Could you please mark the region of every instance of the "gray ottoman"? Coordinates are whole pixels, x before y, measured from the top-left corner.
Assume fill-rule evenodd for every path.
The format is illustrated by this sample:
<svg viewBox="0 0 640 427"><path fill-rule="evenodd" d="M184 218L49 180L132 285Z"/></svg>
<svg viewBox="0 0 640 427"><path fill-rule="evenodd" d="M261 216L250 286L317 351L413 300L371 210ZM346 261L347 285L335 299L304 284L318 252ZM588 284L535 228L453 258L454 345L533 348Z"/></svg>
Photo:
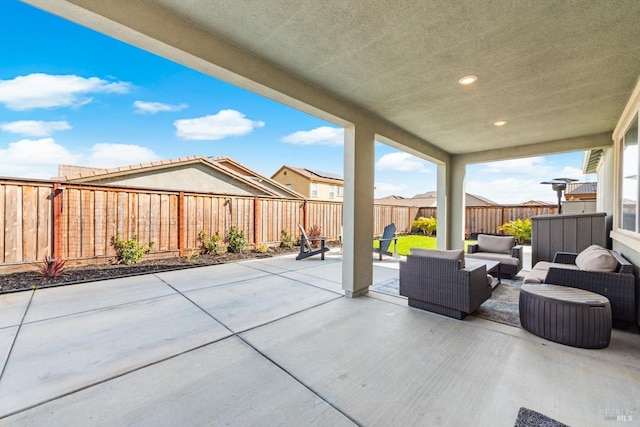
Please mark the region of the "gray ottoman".
<svg viewBox="0 0 640 427"><path fill-rule="evenodd" d="M612 324L610 301L604 296L584 290L549 284L524 284L521 288L519 303L520 322L523 328L536 335L552 341L576 347L594 349L607 347L610 341Z"/></svg>

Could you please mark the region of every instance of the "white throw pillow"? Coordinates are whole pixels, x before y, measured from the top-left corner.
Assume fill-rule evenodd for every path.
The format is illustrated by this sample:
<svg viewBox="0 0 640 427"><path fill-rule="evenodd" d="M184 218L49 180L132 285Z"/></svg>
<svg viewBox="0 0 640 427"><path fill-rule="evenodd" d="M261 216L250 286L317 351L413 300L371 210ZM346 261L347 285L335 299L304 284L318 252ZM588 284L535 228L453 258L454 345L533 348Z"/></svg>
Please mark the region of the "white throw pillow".
<svg viewBox="0 0 640 427"><path fill-rule="evenodd" d="M597 245L591 245L578 254L575 261L577 267L582 270L588 271L611 272L615 271L618 267L618 263L609 250Z"/></svg>

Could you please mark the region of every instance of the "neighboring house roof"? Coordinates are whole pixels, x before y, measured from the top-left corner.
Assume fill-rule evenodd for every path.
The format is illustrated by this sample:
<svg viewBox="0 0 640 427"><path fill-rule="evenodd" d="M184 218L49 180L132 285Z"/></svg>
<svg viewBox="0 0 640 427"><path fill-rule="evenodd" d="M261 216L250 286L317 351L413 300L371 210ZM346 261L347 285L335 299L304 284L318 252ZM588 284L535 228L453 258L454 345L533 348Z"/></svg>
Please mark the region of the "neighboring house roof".
<svg viewBox="0 0 640 427"><path fill-rule="evenodd" d="M589 194L595 195L597 192L597 182L587 182L581 183L577 182L575 183L568 183L565 192L564 191L565 196L580 195L584 195Z"/></svg>
<svg viewBox="0 0 640 427"><path fill-rule="evenodd" d="M424 193L418 194L411 198L404 198L400 196L388 196L384 198L375 199L375 204L391 204L401 206L426 207L436 207L437 203L437 191L431 191ZM469 207L488 206L496 206L498 204L486 198L472 194L466 193L465 200L465 205Z"/></svg>
<svg viewBox="0 0 640 427"><path fill-rule="evenodd" d="M491 200L481 196L469 193L465 193L465 206L494 206L499 204ZM437 191L431 191L419 194L413 196L413 199L437 199Z"/></svg>
<svg viewBox="0 0 640 427"><path fill-rule="evenodd" d="M282 170L286 169L306 178L313 182L321 182L338 185L343 185L343 177L337 173L327 172L285 165L283 165L277 172L272 175L272 178L279 174Z"/></svg>
<svg viewBox="0 0 640 427"><path fill-rule="evenodd" d="M269 196L295 198L304 198L302 195L258 173L228 157L212 158L200 155L184 157L140 164L127 165L114 168L91 168L82 166L64 165L59 165L59 176L56 178L62 181L84 183L99 182L108 178L120 178L129 175L156 171L160 173L165 170L179 166L202 164L237 181Z"/></svg>
<svg viewBox="0 0 640 427"><path fill-rule="evenodd" d="M267 187L274 191L286 193L287 197L301 198L305 197L299 193L272 179L266 177L229 157L223 156L224 157L213 158L211 157L208 159L220 166L227 168L230 172L258 182L257 183Z"/></svg>
<svg viewBox="0 0 640 427"><path fill-rule="evenodd" d="M521 206L534 205L550 205L548 206L554 205L555 207L556 203L551 202L535 200L529 200L531 201L524 202L520 204Z"/></svg>
<svg viewBox="0 0 640 427"><path fill-rule="evenodd" d="M573 183L568 183L565 191L564 192L564 196L566 201L581 201L596 200L597 196L597 182L584 182L582 183L577 182Z"/></svg>

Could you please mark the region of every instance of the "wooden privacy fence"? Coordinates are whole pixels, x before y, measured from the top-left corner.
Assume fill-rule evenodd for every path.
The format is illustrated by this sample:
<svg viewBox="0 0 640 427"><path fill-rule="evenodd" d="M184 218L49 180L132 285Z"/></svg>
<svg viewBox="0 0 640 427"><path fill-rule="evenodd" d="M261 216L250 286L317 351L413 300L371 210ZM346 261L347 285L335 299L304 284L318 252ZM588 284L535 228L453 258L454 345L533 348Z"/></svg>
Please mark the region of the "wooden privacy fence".
<svg viewBox="0 0 640 427"><path fill-rule="evenodd" d="M125 241L137 236L141 244L154 243L150 257L166 257L186 254L191 250L200 248L199 233L203 230L210 236L217 232L225 236L232 226L243 231L250 247L263 243L271 245L280 243L282 230L288 230L296 239L299 235L296 224L302 224L306 228L317 224L330 240L337 240L341 230L343 211L342 202L333 202L236 196L89 185L27 180L0 180L0 273L32 269L32 264L50 256L67 260L71 264L108 262L116 256L110 239L119 234ZM547 206L495 207L467 208L466 219L470 232L495 232L497 226L509 220L554 212L554 208ZM419 216L435 216L435 208L424 208L384 205L374 205L374 235L380 235L387 224L394 222L399 233L410 232L413 220Z"/></svg>
<svg viewBox="0 0 640 427"><path fill-rule="evenodd" d="M521 206L496 206L466 207L465 212L465 223L466 231L471 234L483 233L492 234L499 234L498 227L507 222L519 219L526 219L537 215L548 214L553 214L557 212L557 207L549 205L525 205ZM435 207L423 207L418 209L416 217L437 217Z"/></svg>

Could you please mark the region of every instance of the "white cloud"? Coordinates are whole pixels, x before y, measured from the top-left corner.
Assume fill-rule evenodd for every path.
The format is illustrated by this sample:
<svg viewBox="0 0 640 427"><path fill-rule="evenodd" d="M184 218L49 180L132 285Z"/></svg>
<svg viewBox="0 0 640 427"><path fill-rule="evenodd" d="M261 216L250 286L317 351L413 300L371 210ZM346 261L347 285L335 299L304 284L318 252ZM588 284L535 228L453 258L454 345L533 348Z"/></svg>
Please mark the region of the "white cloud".
<svg viewBox="0 0 640 427"><path fill-rule="evenodd" d="M324 126L307 131L298 131L284 137L281 140L285 142L297 145L322 145L339 146L344 144L344 129Z"/></svg>
<svg viewBox="0 0 640 427"><path fill-rule="evenodd" d="M159 112L170 112L179 111L184 109L188 107L188 105L184 103L179 104L175 105L166 104L158 102L149 102L136 100L133 104L136 113L143 114L155 114Z"/></svg>
<svg viewBox="0 0 640 427"><path fill-rule="evenodd" d="M48 179L57 175L57 164L75 164L81 160L81 156L70 152L64 147L58 144L51 138L43 138L45 139L34 140L24 139L16 142L10 143L6 149L0 149L0 175L4 176Z"/></svg>
<svg viewBox="0 0 640 427"><path fill-rule="evenodd" d="M382 171L408 172L429 173L430 171L427 167L427 162L410 154L403 152L395 152L383 155L376 163L376 169Z"/></svg>
<svg viewBox="0 0 640 427"><path fill-rule="evenodd" d="M531 157L529 158L525 158L494 162L491 162L483 164L481 170L482 173L488 173L506 175L519 175L524 176L533 174L538 175L552 174L553 166L547 163L547 159L544 157Z"/></svg>
<svg viewBox="0 0 640 427"><path fill-rule="evenodd" d="M409 187L405 184L396 184L385 182L375 182L375 189L374 194L375 198L380 198L392 195L403 195Z"/></svg>
<svg viewBox="0 0 640 427"><path fill-rule="evenodd" d="M176 120L174 124L177 136L190 140L219 140L231 136L239 136L251 133L256 128L264 127L264 122L260 121L253 121L245 117L245 115L235 110L221 110L216 114L197 118Z"/></svg>
<svg viewBox="0 0 640 427"><path fill-rule="evenodd" d="M0 129L5 132L20 134L27 136L38 137L48 136L57 131L69 130L71 127L67 121L45 121L24 120L20 121L17 121L0 124Z"/></svg>
<svg viewBox="0 0 640 427"><path fill-rule="evenodd" d="M91 149L89 155L82 166L87 166L105 168L109 168L124 165L143 163L160 160L161 158L151 149L137 145L105 143L100 143L94 145Z"/></svg>
<svg viewBox="0 0 640 427"><path fill-rule="evenodd" d="M0 176L48 179L58 175L58 164L68 164L104 168L108 168L130 164L145 163L160 160L160 156L148 148L136 145L102 143L93 145L87 152L72 152L65 147L55 142L53 138L45 138L37 140L24 139L16 142L10 143L6 149L0 148Z"/></svg>
<svg viewBox="0 0 640 427"><path fill-rule="evenodd" d="M23 76L19 76L10 80L0 80L0 102L11 110L20 111L37 108L78 107L89 103L93 100L88 94L103 93L127 93L130 89L130 83L124 82L111 82L95 77L86 78L74 75L51 75L40 73L36 73Z"/></svg>

